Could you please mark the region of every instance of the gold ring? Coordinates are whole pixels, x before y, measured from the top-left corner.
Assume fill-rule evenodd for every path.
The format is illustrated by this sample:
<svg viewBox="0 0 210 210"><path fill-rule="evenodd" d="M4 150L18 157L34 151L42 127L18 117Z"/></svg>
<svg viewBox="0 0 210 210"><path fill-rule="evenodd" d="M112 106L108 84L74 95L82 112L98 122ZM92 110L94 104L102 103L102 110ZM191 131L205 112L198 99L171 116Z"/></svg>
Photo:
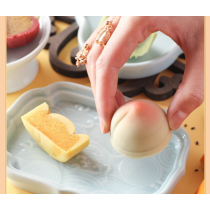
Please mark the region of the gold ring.
<svg viewBox="0 0 210 210"><path fill-rule="evenodd" d="M95 41L95 42L101 46L105 47L105 46L110 38L112 33L113 33L113 28L112 23L115 17L114 15L110 21L106 21L106 24L101 28L97 34ZM77 67L78 67L87 63L87 57L92 45L94 44L86 44L76 55L75 60L76 58L76 63Z"/></svg>
<svg viewBox="0 0 210 210"><path fill-rule="evenodd" d="M77 67L80 67L78 66L83 65L87 63L87 56L89 52L89 49L90 45L88 44L86 44L83 49L80 50L76 55L75 59L77 60L76 63Z"/></svg>

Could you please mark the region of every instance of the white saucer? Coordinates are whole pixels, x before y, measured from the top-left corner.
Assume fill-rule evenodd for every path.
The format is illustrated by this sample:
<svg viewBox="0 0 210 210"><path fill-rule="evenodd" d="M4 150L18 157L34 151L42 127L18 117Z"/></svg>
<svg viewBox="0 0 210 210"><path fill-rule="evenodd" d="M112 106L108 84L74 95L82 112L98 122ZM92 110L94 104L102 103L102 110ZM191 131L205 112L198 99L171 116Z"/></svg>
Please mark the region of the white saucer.
<svg viewBox="0 0 210 210"><path fill-rule="evenodd" d="M51 24L49 16L41 16L39 19L40 29L38 34L36 38L30 43L25 46L13 49L7 48L7 93L12 93L22 89L31 83L35 78L38 72L38 63L35 57L39 54L39 53L45 46L49 37L50 33Z"/></svg>
<svg viewBox="0 0 210 210"><path fill-rule="evenodd" d="M123 67L119 70L119 78L126 79L133 79L142 78L154 75L166 69L176 60L178 56L182 54L183 52L177 44L170 38L161 32L157 32L157 36L153 43L151 48L148 53L136 59L134 58L128 60ZM79 48L81 49L84 45L84 43L95 29L98 25L101 19L101 16L75 16L76 21L79 26L78 35Z"/></svg>

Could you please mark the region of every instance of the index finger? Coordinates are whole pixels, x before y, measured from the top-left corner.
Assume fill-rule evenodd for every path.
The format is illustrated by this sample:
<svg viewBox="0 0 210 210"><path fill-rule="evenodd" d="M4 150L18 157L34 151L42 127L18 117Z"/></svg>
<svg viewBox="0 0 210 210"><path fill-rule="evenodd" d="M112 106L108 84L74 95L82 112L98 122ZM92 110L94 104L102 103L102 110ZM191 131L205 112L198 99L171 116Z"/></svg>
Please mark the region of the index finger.
<svg viewBox="0 0 210 210"><path fill-rule="evenodd" d="M140 22L141 17L121 17L121 18L114 32L111 37L106 46L99 57L96 64L96 105L99 116L103 123L103 133L107 133L110 129L110 125L112 117L117 108L116 103L115 96L117 92L117 88L118 74L119 70L126 62L139 43L145 40L147 36L151 33L150 31L137 28ZM142 23L143 27L146 25ZM142 31L145 33L138 33Z"/></svg>

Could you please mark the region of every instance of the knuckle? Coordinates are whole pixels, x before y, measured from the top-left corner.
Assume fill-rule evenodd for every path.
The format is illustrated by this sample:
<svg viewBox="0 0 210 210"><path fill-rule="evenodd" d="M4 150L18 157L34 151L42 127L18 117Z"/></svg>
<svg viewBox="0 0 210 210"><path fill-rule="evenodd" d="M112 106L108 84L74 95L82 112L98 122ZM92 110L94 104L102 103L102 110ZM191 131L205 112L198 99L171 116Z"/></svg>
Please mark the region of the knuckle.
<svg viewBox="0 0 210 210"><path fill-rule="evenodd" d="M93 56L91 50L87 57L87 63L90 67L93 63Z"/></svg>
<svg viewBox="0 0 210 210"><path fill-rule="evenodd" d="M105 74L110 73L114 73L112 74L118 73L118 72L120 68L116 66L113 65L111 66L104 61L103 59L99 58L96 63L96 72L98 73Z"/></svg>
<svg viewBox="0 0 210 210"><path fill-rule="evenodd" d="M110 60L110 55L103 55L99 56L99 57L96 62L96 72L100 72L104 73L104 72L106 73L107 71L111 73L115 73L119 71L120 67L116 66L116 62L113 62L111 58ZM109 64L112 63L112 65ZM104 69L103 70L103 71L100 70Z"/></svg>
<svg viewBox="0 0 210 210"><path fill-rule="evenodd" d="M97 55L94 50L90 50L87 57L87 66L90 66L91 68L94 67L95 69L95 65L97 60Z"/></svg>
<svg viewBox="0 0 210 210"><path fill-rule="evenodd" d="M102 97L97 94L96 95L96 100L97 110L99 113L103 113L104 116L109 116L110 114L111 109L107 107L112 107L115 100L115 97L110 96Z"/></svg>
<svg viewBox="0 0 210 210"><path fill-rule="evenodd" d="M99 70L105 66L104 64L104 60L101 56L97 59L96 64L96 70Z"/></svg>
<svg viewBox="0 0 210 210"><path fill-rule="evenodd" d="M190 100L188 101L191 101L195 107L197 107L201 105L203 101L203 96L200 94L196 94L193 93L189 94L189 96Z"/></svg>
<svg viewBox="0 0 210 210"><path fill-rule="evenodd" d="M194 109L198 107L203 103L204 97L203 91L199 91L201 90L197 91L192 91L189 93L188 94L186 99L188 103L189 105L190 103L190 106L194 108Z"/></svg>

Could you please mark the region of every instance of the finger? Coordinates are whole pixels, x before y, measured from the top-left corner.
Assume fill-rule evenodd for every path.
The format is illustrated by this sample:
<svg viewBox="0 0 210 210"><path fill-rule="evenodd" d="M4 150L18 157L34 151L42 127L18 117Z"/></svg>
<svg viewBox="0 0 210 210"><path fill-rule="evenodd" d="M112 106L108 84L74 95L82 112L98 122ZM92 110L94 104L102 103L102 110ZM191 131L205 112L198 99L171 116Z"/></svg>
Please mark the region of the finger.
<svg viewBox="0 0 210 210"><path fill-rule="evenodd" d="M84 45L86 44L90 44L94 42L98 32L105 24L106 21L110 21L112 18L112 16L108 17L105 21L104 19L104 22L99 25L94 31L91 35L86 41ZM114 23L112 24L115 24L115 28L118 23L120 18L120 16L119 16L114 19Z"/></svg>
<svg viewBox="0 0 210 210"><path fill-rule="evenodd" d="M99 56L103 50L103 49L104 48L97 44L93 44L92 48L89 53L87 57L87 62L86 66L88 74L90 81L94 96L95 96L95 89L96 73L95 74L96 66L96 62ZM87 41L86 43L92 43L94 42L98 32L104 25L104 23L102 23L93 33ZM115 29L119 21L120 17L117 17L113 20L115 20L113 23L113 30ZM110 17L106 20L110 20L113 18L111 17Z"/></svg>
<svg viewBox="0 0 210 210"><path fill-rule="evenodd" d="M107 44L97 60L96 67L96 103L97 110L100 117L102 128L102 133L107 133L110 129L111 118L116 110L116 102L115 98L117 89L118 73L119 69L123 66L130 56L138 44L140 42L144 41L148 35L155 31L144 30L145 23L141 25L141 21L143 23L145 18L133 17L121 17L116 29L115 30ZM138 25L140 28L136 29ZM142 35L142 30L144 32Z"/></svg>
<svg viewBox="0 0 210 210"><path fill-rule="evenodd" d="M117 104L117 108L121 106L125 103L125 99L122 93L118 90L116 92L115 99Z"/></svg>
<svg viewBox="0 0 210 210"><path fill-rule="evenodd" d="M96 77L95 70L96 62L101 53L103 49L103 48L98 45L99 44L94 44L92 47L92 48L87 57L87 62L86 67L90 81L92 89L94 96L95 98L95 89Z"/></svg>
<svg viewBox="0 0 210 210"><path fill-rule="evenodd" d="M125 99L122 93L118 90L116 92L114 103L114 109L116 110L125 103ZM110 131L104 131L104 123L102 118L100 116L100 128L102 132L103 133L108 132Z"/></svg>
<svg viewBox="0 0 210 210"><path fill-rule="evenodd" d="M203 50L201 50L201 52L195 56L191 56L191 59L188 61L186 57L186 67L182 82L173 98L173 99L169 107L167 115L171 129L176 130L179 128L182 123L189 115L192 112L198 107L202 104L204 97L204 71Z"/></svg>

